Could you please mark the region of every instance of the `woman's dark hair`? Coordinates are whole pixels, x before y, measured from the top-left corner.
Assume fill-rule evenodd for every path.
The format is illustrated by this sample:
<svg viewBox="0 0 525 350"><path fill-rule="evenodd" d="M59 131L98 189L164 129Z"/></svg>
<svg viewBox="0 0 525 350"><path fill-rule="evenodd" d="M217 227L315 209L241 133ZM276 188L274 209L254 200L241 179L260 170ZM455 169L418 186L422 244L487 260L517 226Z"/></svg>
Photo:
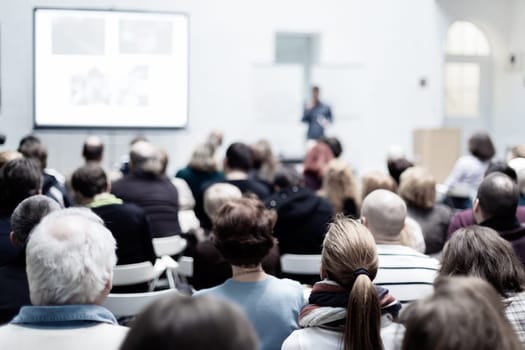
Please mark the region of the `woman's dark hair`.
<svg viewBox="0 0 525 350"><path fill-rule="evenodd" d="M41 170L38 163L34 160L26 158L17 158L6 163L0 170L0 206L10 212L24 199L39 193L42 187L42 182L43 180Z"/></svg>
<svg viewBox="0 0 525 350"><path fill-rule="evenodd" d="M506 163L502 161L496 161L490 163L484 175L484 177L485 177L490 174L496 172L500 172L505 174L510 177L513 181L517 183L518 179L516 171Z"/></svg>
<svg viewBox="0 0 525 350"><path fill-rule="evenodd" d="M468 142L468 146L470 153L482 161L490 160L495 154L495 148L489 135L483 132L479 132L472 135Z"/></svg>
<svg viewBox="0 0 525 350"><path fill-rule="evenodd" d="M274 245L273 230L276 220L276 216L275 212L266 208L260 200L249 198L240 198L225 203L221 208L214 223L214 229L215 245L225 259L231 264L237 266L251 266L259 264L268 253Z"/></svg>
<svg viewBox="0 0 525 350"><path fill-rule="evenodd" d="M449 277L438 279L435 284L435 292L433 296L411 303L402 315L402 321L406 328L402 346L402 350L459 350L517 350L523 348L507 319L504 314L504 308L500 298L494 289L486 282L478 278L468 277Z"/></svg>
<svg viewBox="0 0 525 350"><path fill-rule="evenodd" d="M161 298L150 305L135 321L121 346L119 350L141 350L145 349L166 350L205 350L212 349L235 350L256 350L258 346L257 337L250 323L238 308L228 302L207 297L199 297L193 298L180 295Z"/></svg>
<svg viewBox="0 0 525 350"><path fill-rule="evenodd" d="M490 283L498 292L501 296L506 297L506 293L522 292L525 281L525 272L521 263L515 253L511 244L500 236L496 231L490 228L479 226L470 226L470 227L458 229L444 247L442 258L442 265L440 271L440 276L469 276L478 277Z"/></svg>

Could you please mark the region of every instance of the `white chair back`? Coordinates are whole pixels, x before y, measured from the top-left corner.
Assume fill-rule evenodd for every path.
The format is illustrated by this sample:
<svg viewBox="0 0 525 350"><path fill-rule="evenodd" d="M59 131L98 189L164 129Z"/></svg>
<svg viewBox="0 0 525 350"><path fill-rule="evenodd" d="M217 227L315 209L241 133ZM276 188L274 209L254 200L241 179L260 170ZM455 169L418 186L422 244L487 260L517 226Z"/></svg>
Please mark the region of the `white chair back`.
<svg viewBox="0 0 525 350"><path fill-rule="evenodd" d="M124 317L134 316L143 311L146 307L157 299L169 295L178 294L179 292L174 289L168 289L166 290L152 292L138 293L114 294L109 294L109 295L103 304L103 306L110 310L117 318Z"/></svg>
<svg viewBox="0 0 525 350"><path fill-rule="evenodd" d="M192 277L193 275L193 257L183 256L178 260L178 267L175 269L177 273L185 277Z"/></svg>
<svg viewBox="0 0 525 350"><path fill-rule="evenodd" d="M113 286L121 286L130 285L154 281L159 278L162 273L166 271L166 267L160 258L154 266L150 261L145 262L123 265L117 265L113 270Z"/></svg>
<svg viewBox="0 0 525 350"><path fill-rule="evenodd" d="M281 256L281 269L283 273L286 273L302 275L320 275L321 259L321 255L299 254L285 254Z"/></svg>
<svg viewBox="0 0 525 350"><path fill-rule="evenodd" d="M183 252L187 245L187 241L183 238L177 235L173 236L159 238L155 238L152 240L154 249L157 256L160 257L167 255L167 256L171 256L179 254Z"/></svg>

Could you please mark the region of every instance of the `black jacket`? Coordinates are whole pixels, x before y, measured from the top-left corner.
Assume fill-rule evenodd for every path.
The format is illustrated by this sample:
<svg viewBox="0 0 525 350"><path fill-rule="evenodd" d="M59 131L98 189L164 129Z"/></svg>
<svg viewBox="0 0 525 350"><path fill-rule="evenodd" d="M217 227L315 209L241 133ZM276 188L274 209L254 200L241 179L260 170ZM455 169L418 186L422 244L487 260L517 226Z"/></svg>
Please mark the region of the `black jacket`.
<svg viewBox="0 0 525 350"><path fill-rule="evenodd" d="M330 203L325 199L318 196L309 189L294 186L285 189L268 197L265 202L268 208L275 209L278 216L274 231L274 235L278 239L281 254L289 253L298 254L321 254L322 243L327 230L327 226L334 216L334 210Z"/></svg>

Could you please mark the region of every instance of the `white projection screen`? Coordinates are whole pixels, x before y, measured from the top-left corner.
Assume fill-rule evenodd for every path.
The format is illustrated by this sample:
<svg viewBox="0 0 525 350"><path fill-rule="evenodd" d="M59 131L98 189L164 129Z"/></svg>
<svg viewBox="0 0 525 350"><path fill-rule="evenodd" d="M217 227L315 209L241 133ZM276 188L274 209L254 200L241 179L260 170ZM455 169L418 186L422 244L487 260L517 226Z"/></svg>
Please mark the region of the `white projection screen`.
<svg viewBox="0 0 525 350"><path fill-rule="evenodd" d="M34 12L34 115L35 127L179 128L186 127L188 120L188 92L189 20L186 14L120 11L54 9L36 8Z"/></svg>

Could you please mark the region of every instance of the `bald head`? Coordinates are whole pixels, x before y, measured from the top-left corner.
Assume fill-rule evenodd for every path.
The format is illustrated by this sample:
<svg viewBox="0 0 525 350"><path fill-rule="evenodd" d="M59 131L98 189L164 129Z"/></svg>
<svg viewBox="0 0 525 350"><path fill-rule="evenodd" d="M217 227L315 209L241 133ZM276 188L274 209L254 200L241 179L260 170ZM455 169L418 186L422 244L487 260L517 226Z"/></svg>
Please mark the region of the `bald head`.
<svg viewBox="0 0 525 350"><path fill-rule="evenodd" d="M86 162L99 162L102 160L104 147L102 140L97 136L91 134L85 141L83 146L82 155L85 158Z"/></svg>
<svg viewBox="0 0 525 350"><path fill-rule="evenodd" d="M507 218L514 218L518 203L519 197L519 192L518 185L508 176L502 173L497 172L487 175L479 186L477 195L478 203L483 215L483 219L498 218L504 219Z"/></svg>
<svg viewBox="0 0 525 350"><path fill-rule="evenodd" d="M160 151L154 145L147 141L136 141L132 146L130 152L130 164L132 171L141 171L146 173L150 173L159 174L162 172L162 163Z"/></svg>
<svg viewBox="0 0 525 350"><path fill-rule="evenodd" d="M403 229L407 211L404 201L396 194L386 190L380 189L372 192L363 200L361 213L365 220L365 223L373 235L377 243L394 243L399 242L401 230Z"/></svg>

